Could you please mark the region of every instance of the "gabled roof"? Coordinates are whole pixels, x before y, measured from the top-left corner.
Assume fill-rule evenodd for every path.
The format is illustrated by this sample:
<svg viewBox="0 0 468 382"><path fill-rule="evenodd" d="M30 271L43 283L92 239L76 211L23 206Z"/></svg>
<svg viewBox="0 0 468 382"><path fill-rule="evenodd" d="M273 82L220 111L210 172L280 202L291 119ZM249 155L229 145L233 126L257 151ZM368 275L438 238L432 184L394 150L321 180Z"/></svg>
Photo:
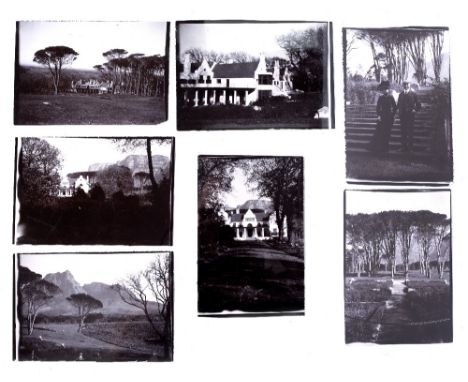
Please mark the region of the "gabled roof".
<svg viewBox="0 0 468 382"><path fill-rule="evenodd" d="M255 72L258 66L259 62L257 61L255 62L240 63L224 64L218 64L214 66L213 71L215 78L254 78Z"/></svg>
<svg viewBox="0 0 468 382"><path fill-rule="evenodd" d="M231 222L241 222L243 219L243 214L234 214L230 216Z"/></svg>

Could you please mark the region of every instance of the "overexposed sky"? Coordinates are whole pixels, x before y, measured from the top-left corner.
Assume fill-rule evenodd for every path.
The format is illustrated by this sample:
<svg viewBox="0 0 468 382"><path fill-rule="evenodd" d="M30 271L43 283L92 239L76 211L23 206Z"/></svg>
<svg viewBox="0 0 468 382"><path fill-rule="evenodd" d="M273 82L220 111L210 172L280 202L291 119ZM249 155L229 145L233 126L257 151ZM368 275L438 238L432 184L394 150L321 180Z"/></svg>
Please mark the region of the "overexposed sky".
<svg viewBox="0 0 468 382"><path fill-rule="evenodd" d="M234 208L248 200L255 200L259 199L259 195L256 191L251 189L252 185L247 184L247 178L244 173L241 169L237 168L234 172L234 177L232 183L232 191L228 193L225 193L221 196L225 206L228 207Z"/></svg>
<svg viewBox="0 0 468 382"><path fill-rule="evenodd" d="M284 50L277 44L277 37L295 31L301 31L313 27L326 26L326 23L284 23L187 23L179 24L179 49L180 59L183 59L183 55L186 50L192 48L200 48L205 50L226 53L236 51L240 51L248 53L257 58L261 52L268 56L277 56L287 58Z"/></svg>
<svg viewBox="0 0 468 382"><path fill-rule="evenodd" d="M162 253L133 253L121 254L117 253L105 254L82 254L78 253L68 254L20 254L20 264L43 276L49 273L63 272L69 270L73 275L76 281L81 285L93 282L101 282L111 285L116 283L123 279L128 275L135 274L145 269L149 263L161 254L167 255L167 252Z"/></svg>
<svg viewBox="0 0 468 382"><path fill-rule="evenodd" d="M89 165L97 163L114 163L125 158L127 156L132 154L147 155L145 144L135 150L123 152L119 149L118 145L110 139L102 138L42 138L60 150L63 160L61 174L63 178L68 173L88 170ZM171 144L158 144L158 140L154 139L152 142L152 155L164 155L170 159L171 151Z"/></svg>
<svg viewBox="0 0 468 382"><path fill-rule="evenodd" d="M74 63L65 67L70 67L82 69L92 69L94 65L101 64L107 61L102 55L102 53L115 48L125 49L130 53L142 53L148 56L156 54L165 55L166 39L166 22L91 22L69 21L22 21L19 25L19 64L40 66L33 62L35 52L46 47L64 45L73 49L80 54Z"/></svg>
<svg viewBox="0 0 468 382"><path fill-rule="evenodd" d="M355 191L346 191L346 213L351 214L364 213L368 214L378 212L392 210L410 211L423 210L428 210L437 213L445 214L450 219L450 191L444 191L407 192L403 192L363 191Z"/></svg>

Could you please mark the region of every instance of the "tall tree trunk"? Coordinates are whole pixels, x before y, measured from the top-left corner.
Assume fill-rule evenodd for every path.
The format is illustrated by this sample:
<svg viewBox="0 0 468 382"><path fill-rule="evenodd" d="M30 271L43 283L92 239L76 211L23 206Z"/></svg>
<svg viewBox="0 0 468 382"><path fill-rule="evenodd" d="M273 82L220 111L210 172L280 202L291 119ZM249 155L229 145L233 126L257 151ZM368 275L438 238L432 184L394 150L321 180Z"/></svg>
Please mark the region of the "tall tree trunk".
<svg viewBox="0 0 468 382"><path fill-rule="evenodd" d="M154 194L155 196L157 188L157 184L156 180L154 176L154 171L152 159L151 139L147 137L146 142L146 147L148 163L149 171L149 175L151 183L153 196Z"/></svg>

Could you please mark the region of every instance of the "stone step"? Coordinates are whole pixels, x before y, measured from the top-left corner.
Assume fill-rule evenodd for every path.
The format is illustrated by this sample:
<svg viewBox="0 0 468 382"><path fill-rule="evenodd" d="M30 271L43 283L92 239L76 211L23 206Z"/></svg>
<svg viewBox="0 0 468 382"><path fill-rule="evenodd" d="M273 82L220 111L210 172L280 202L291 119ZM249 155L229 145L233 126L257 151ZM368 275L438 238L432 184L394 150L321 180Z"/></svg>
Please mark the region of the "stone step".
<svg viewBox="0 0 468 382"><path fill-rule="evenodd" d="M375 129L376 125L376 121L372 122L357 121L353 122L347 122L345 123L345 127L350 129L355 128L364 128ZM414 125L414 129L417 130L428 131L432 130L432 125L427 123L422 123L419 121L415 121ZM398 123L394 123L393 128L400 129L401 129L401 125Z"/></svg>

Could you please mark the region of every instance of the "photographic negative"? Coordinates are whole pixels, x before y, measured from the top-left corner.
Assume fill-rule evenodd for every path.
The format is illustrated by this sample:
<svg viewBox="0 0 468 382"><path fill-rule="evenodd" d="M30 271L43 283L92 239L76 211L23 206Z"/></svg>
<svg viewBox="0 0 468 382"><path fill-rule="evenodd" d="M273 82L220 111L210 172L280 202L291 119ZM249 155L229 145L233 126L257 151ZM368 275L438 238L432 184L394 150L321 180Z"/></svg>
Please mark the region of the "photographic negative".
<svg viewBox="0 0 468 382"><path fill-rule="evenodd" d="M452 305L451 207L450 190L350 191L345 193L345 309L346 343L359 342L368 342L380 344L415 344L453 342Z"/></svg>
<svg viewBox="0 0 468 382"><path fill-rule="evenodd" d="M61 21L19 21L17 25L14 124L19 125L78 125L157 124L167 120L167 85L169 23L159 22L107 22Z"/></svg>
<svg viewBox="0 0 468 382"><path fill-rule="evenodd" d="M17 208L18 216L16 244L77 244L172 245L173 174L174 164L174 138L169 137L95 138L24 138L18 140Z"/></svg>
<svg viewBox="0 0 468 382"><path fill-rule="evenodd" d="M349 180L355 181L447 183L453 180L451 116L450 65L449 32L447 28L402 28L360 29L343 29L344 46L345 94L345 109L347 176Z"/></svg>
<svg viewBox="0 0 468 382"><path fill-rule="evenodd" d="M177 92L178 130L189 130L291 128L299 129L312 128L333 128L333 109L330 85L331 79L330 36L331 24L324 22L201 21L185 21L177 23Z"/></svg>
<svg viewBox="0 0 468 382"><path fill-rule="evenodd" d="M114 253L18 254L17 259L17 298L16 321L19 341L17 345L18 360L23 361L173 361L173 257L171 252L155 252L151 253Z"/></svg>
<svg viewBox="0 0 468 382"><path fill-rule="evenodd" d="M303 314L304 306L304 239L303 216L303 157L256 157L200 156L198 166L199 235L198 242L198 308L200 315L228 315L249 314L253 315L276 314Z"/></svg>

